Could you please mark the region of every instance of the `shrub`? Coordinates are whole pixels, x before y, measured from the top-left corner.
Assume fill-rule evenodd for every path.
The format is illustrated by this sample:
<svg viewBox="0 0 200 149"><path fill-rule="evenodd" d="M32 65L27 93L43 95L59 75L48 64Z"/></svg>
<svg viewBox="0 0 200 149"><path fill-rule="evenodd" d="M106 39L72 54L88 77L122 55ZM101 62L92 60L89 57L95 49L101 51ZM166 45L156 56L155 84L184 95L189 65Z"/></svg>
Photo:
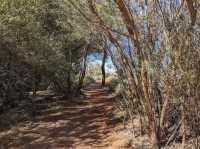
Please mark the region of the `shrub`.
<svg viewBox="0 0 200 149"><path fill-rule="evenodd" d="M107 85L111 91L115 91L118 85L119 85L119 81L118 78L113 77L111 78L106 79L108 80Z"/></svg>
<svg viewBox="0 0 200 149"><path fill-rule="evenodd" d="M86 86L97 82L95 80L93 77L89 76L88 76L86 77L85 77L84 81L83 86Z"/></svg>

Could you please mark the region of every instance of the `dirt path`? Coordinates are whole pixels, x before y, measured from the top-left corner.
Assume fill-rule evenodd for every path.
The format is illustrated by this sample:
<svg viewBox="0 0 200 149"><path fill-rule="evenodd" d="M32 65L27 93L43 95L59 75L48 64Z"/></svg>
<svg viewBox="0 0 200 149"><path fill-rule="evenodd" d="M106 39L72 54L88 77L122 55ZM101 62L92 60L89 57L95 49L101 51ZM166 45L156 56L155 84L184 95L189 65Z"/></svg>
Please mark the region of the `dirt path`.
<svg viewBox="0 0 200 149"><path fill-rule="evenodd" d="M37 119L32 122L25 123L19 127L17 129L14 134L10 134L9 139L5 139L4 144L5 148L28 149L85 149L106 149L110 143L108 139L109 135L113 132L113 128L115 127L115 123L112 119L112 95L108 93L105 89L101 89L98 85L93 85L83 91L87 99L80 102L62 102L63 107L62 110L50 110L44 115Z"/></svg>

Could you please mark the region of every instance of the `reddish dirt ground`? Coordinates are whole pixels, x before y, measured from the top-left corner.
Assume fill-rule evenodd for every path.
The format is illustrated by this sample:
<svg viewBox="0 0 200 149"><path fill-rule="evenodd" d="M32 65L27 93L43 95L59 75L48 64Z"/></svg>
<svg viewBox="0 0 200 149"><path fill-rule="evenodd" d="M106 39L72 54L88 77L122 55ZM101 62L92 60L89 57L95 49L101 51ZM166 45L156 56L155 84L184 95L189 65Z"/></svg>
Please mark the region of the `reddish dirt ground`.
<svg viewBox="0 0 200 149"><path fill-rule="evenodd" d="M14 148L19 149L106 149L110 144L109 139L108 139L111 134L116 126L116 122L112 119L112 100L113 96L105 89L101 89L98 85L94 85L82 90L86 97L86 99L79 102L65 101L61 103L63 106L62 110L51 110L46 114L39 118L31 122L27 122L17 128L16 132L11 136L3 142L5 147L5 148L14 149Z"/></svg>

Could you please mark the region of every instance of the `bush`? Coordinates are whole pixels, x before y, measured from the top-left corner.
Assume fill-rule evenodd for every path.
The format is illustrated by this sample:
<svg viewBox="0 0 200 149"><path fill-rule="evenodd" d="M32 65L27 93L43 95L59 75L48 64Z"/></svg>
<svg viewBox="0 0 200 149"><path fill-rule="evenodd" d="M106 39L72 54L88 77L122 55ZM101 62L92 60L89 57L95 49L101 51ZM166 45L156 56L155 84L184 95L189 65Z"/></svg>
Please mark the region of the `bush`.
<svg viewBox="0 0 200 149"><path fill-rule="evenodd" d="M84 81L83 86L86 86L97 82L95 80L93 77L89 76L88 76L86 77L85 77Z"/></svg>
<svg viewBox="0 0 200 149"><path fill-rule="evenodd" d="M118 78L113 77L111 78L106 79L108 80L107 85L111 91L115 91L118 85L119 85L119 81Z"/></svg>

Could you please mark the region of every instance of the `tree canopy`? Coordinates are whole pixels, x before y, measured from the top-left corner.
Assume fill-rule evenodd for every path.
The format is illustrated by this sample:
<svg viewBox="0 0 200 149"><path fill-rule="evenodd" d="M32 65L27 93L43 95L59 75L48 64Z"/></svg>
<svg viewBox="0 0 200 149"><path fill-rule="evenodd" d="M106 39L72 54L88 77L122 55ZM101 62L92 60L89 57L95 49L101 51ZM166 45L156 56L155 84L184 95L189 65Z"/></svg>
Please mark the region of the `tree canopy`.
<svg viewBox="0 0 200 149"><path fill-rule="evenodd" d="M122 98L123 104L128 105L130 104L137 108L127 106L124 110L141 115L141 121L147 123L147 129L154 145L159 148L164 137L170 139L169 127L171 123L178 124L180 121L183 126L187 125L193 134L199 135L200 131L192 128L199 128L195 120L199 121L200 73L200 21L199 10L200 4L198 0L120 0L7 0L0 0L0 109L3 111L17 104L21 100L28 96L27 92L32 92L35 97L37 90L45 90L50 88L56 92L65 96L70 96L79 92L83 86L84 79L87 71L90 67L87 70L88 55L96 52L103 54L101 70L100 72L90 72L94 74L103 74L102 84L105 85L105 63L109 56L116 70L122 91ZM174 108L178 109L177 115L169 114ZM186 120L191 120L191 124L187 124ZM182 135L183 141L185 138L185 131Z"/></svg>

